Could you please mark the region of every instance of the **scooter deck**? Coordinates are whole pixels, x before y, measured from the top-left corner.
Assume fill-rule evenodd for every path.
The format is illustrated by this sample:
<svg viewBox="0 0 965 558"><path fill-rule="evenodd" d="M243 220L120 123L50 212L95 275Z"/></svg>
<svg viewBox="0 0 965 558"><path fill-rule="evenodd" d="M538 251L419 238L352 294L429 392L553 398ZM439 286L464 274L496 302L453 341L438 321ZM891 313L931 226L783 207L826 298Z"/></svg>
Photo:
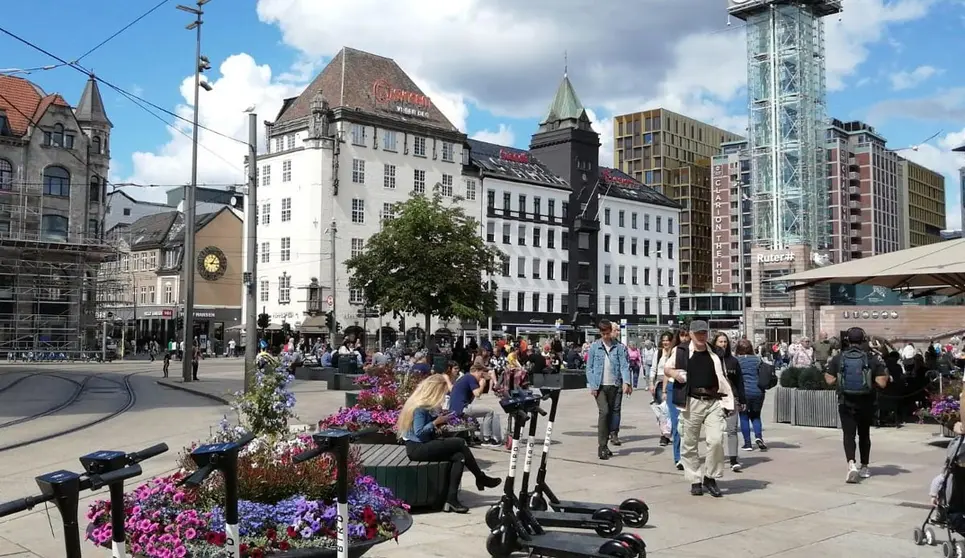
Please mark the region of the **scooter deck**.
<svg viewBox="0 0 965 558"><path fill-rule="evenodd" d="M578 533L552 532L545 532L539 535L531 535L532 539L528 541L519 540L524 548L530 550L532 554L557 558L609 558L599 552L600 547L608 540Z"/></svg>
<svg viewBox="0 0 965 558"><path fill-rule="evenodd" d="M595 529L597 526L606 525L603 521L593 519L592 514L584 513L546 511L532 511L530 512L539 525L543 527L554 527Z"/></svg>
<svg viewBox="0 0 965 558"><path fill-rule="evenodd" d="M562 500L556 503L547 500L547 505L551 509L561 513L586 514L591 514L601 509L617 509L618 505L575 501L566 501Z"/></svg>

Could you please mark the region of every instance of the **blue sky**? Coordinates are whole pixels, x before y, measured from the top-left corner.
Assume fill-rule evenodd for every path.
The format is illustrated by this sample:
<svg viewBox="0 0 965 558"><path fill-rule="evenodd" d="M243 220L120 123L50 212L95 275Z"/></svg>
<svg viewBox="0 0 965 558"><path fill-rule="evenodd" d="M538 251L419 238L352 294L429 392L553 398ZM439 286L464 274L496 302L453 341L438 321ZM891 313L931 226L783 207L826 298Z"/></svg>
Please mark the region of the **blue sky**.
<svg viewBox="0 0 965 558"><path fill-rule="evenodd" d="M474 135L524 147L553 94L563 69L563 51L568 51L570 76L602 133L609 135L611 114L662 106L742 132L746 116L744 37L738 21L727 27L724 0L616 0L604 7L586 0L534 0L522 7L509 0L399 0L387 6L377 0L213 0L206 7L203 50L215 68L208 74L216 90L201 97L202 120L211 128L238 138L245 138L243 108L255 103L261 119L272 118L282 98L296 94L343 44L396 58L455 124ZM952 58L965 50L965 4L960 0L845 0L842 19L828 18L829 117L867 120L897 148L914 145L942 130L929 145L903 154L950 175L962 163L946 151L953 143L965 143L965 80ZM180 86L192 71L193 34L183 28L192 17L175 9L173 0L80 62L101 77L156 104L186 116L191 113ZM1 25L61 57L74 59L155 4L158 0L92 3L73 0L10 2ZM101 88L114 125L112 171L113 180L166 185L188 181L189 140L109 88ZM241 145L202 132L201 181L220 184L241 181ZM85 77L69 67L31 73L28 78L76 103ZM0 34L4 69L44 66L53 60ZM951 225L960 224L960 186L952 175L946 185ZM628 9L646 12L645 22L625 20ZM140 189L133 194L154 198L161 189Z"/></svg>

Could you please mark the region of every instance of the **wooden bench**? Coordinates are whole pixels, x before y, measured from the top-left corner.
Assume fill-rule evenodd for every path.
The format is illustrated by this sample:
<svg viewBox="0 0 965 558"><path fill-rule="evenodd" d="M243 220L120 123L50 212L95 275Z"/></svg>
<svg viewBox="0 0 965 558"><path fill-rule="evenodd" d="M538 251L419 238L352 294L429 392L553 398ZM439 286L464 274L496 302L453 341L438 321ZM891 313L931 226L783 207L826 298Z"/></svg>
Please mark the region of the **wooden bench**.
<svg viewBox="0 0 965 558"><path fill-rule="evenodd" d="M448 490L448 481L451 469L451 462L413 462L407 457L404 445L358 445L364 474L374 477L379 484L392 490L395 496L407 502L413 509L440 510L444 504Z"/></svg>

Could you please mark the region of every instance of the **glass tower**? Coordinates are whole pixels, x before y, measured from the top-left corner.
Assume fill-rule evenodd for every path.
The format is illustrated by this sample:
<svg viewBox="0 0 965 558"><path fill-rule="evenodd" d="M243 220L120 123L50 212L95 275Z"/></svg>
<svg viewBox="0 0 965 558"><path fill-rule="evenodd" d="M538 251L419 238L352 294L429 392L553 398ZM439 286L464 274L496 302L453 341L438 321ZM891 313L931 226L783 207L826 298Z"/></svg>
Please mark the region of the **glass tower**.
<svg viewBox="0 0 965 558"><path fill-rule="evenodd" d="M729 14L746 21L749 106L749 142L751 157L751 196L753 207L755 244L767 249L779 250L791 245L804 244L818 250L828 248L830 226L827 179L824 145L827 128L825 104L825 53L823 17L841 11L841 0L730 0Z"/></svg>

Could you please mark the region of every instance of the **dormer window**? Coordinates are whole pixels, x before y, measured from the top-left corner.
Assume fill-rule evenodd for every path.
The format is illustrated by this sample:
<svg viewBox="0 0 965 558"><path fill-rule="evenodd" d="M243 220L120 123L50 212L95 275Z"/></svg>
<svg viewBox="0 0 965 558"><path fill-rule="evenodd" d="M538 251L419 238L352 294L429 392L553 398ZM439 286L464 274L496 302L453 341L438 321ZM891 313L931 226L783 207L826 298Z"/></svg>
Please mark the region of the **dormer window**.
<svg viewBox="0 0 965 558"><path fill-rule="evenodd" d="M92 152L95 154L102 154L102 147L101 140L99 136L94 136L92 142Z"/></svg>
<svg viewBox="0 0 965 558"><path fill-rule="evenodd" d="M52 130L44 132L44 141L45 145L70 149L73 149L74 135L66 134L63 124L58 123L53 126Z"/></svg>

